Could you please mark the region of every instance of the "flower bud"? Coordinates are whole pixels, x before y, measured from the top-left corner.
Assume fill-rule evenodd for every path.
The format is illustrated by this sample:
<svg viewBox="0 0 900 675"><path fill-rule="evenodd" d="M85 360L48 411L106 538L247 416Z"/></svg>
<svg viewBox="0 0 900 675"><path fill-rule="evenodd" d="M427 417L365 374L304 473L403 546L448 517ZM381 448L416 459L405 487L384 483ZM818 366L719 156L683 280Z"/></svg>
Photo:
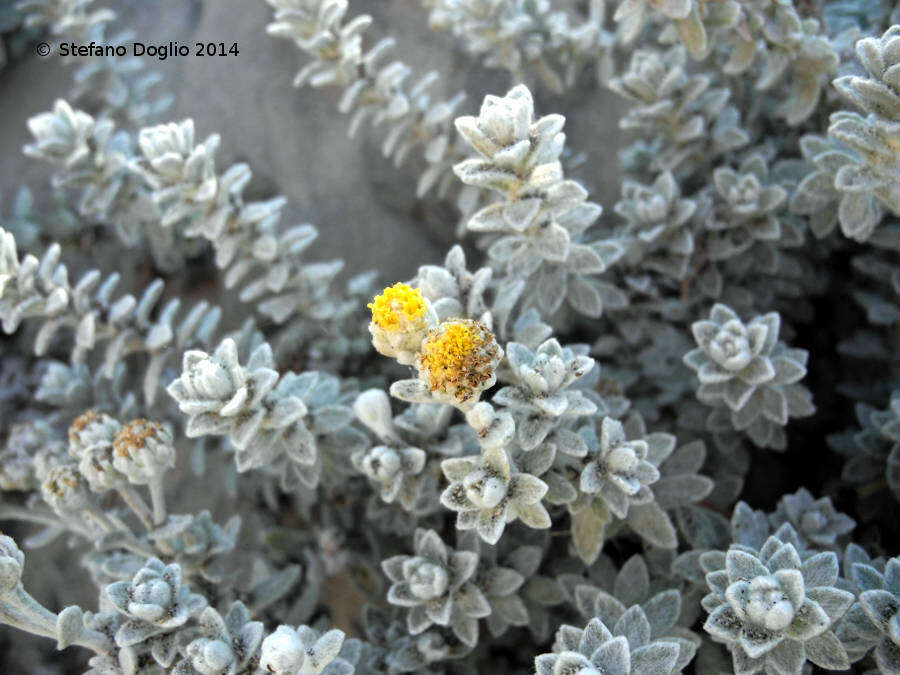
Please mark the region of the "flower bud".
<svg viewBox="0 0 900 675"><path fill-rule="evenodd" d="M60 465L51 469L41 487L43 499L58 514L68 516L73 515L85 508L88 502L88 494L87 487L80 475L72 465Z"/></svg>
<svg viewBox="0 0 900 675"><path fill-rule="evenodd" d="M108 415L99 413L93 410L89 410L74 419L68 431L69 443L69 453L79 462L85 453L99 446L110 446L121 425L117 420Z"/></svg>
<svg viewBox="0 0 900 675"><path fill-rule="evenodd" d="M127 424L117 433L113 442L113 464L116 469L126 476L131 483L139 485L147 484L156 479L169 468L173 467L175 462L175 452L171 433L160 424L143 419L136 419Z"/></svg>
<svg viewBox="0 0 900 675"><path fill-rule="evenodd" d="M0 491L28 491L35 488L32 458L21 453L5 450L0 455Z"/></svg>
<svg viewBox="0 0 900 675"><path fill-rule="evenodd" d="M0 490L10 490L29 491L38 489L52 467L59 463L63 454L63 448L51 426L40 419L11 425L5 447L0 453Z"/></svg>
<svg viewBox="0 0 900 675"><path fill-rule="evenodd" d="M69 430L69 454L77 460L79 470L93 492L102 493L114 488L125 481L125 477L113 467L112 454L112 443L121 426L117 420L107 415L88 410L74 420Z"/></svg>

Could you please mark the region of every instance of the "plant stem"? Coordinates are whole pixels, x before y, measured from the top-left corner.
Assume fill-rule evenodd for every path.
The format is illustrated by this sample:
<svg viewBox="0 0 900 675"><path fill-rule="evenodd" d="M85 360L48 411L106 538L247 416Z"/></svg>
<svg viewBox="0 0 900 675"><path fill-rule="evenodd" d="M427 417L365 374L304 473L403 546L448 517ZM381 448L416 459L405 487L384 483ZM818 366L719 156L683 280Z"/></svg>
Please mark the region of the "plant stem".
<svg viewBox="0 0 900 675"><path fill-rule="evenodd" d="M153 520L156 526L164 523L166 519L166 508L164 491L161 477L159 476L152 480L148 485L151 497L153 513Z"/></svg>
<svg viewBox="0 0 900 675"><path fill-rule="evenodd" d="M131 485L123 485L116 489L125 502L139 518L146 529L150 530L154 529L150 509L146 503L136 490Z"/></svg>

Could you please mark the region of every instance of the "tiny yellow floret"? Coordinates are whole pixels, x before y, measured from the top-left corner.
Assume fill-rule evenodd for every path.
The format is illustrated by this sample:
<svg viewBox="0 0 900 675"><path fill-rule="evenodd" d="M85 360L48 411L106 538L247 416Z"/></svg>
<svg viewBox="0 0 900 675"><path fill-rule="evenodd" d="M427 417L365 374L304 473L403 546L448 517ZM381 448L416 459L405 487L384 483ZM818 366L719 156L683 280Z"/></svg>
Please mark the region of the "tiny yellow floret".
<svg viewBox="0 0 900 675"><path fill-rule="evenodd" d="M426 305L420 289L398 282L392 286L384 289L382 293L376 296L367 306L372 312L372 323L385 330L394 331L416 329L420 328L419 324L424 325L426 310Z"/></svg>
<svg viewBox="0 0 900 675"><path fill-rule="evenodd" d="M492 333L480 322L470 320L447 321L431 331L423 342L417 362L418 369L431 390L451 394L460 402L468 401L479 394L492 379L494 367L499 355L499 349Z"/></svg>

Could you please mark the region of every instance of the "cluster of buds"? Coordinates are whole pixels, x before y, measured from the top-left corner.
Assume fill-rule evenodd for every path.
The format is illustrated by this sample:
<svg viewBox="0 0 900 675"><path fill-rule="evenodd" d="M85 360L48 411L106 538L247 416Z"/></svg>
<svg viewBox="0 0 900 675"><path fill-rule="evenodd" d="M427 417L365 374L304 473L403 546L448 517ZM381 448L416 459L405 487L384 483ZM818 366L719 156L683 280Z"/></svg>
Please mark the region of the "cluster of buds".
<svg viewBox="0 0 900 675"><path fill-rule="evenodd" d="M69 430L69 454L76 464L70 468L59 467L51 480L45 481L43 492L45 500L52 505L62 506L60 499L70 503L75 493L75 477L93 492L101 494L115 489L142 520L148 525L151 521L157 525L165 521L165 511L163 489L163 474L175 464L174 442L170 431L158 423L136 418L124 425L111 416L89 410L73 420ZM148 486L153 504L152 514L132 486Z"/></svg>
<svg viewBox="0 0 900 675"><path fill-rule="evenodd" d="M127 479L113 466L112 451L113 440L122 427L116 419L90 409L73 420L68 432L69 442L69 453L78 464L80 471L87 481L92 491L102 493L115 488Z"/></svg>
<svg viewBox="0 0 900 675"><path fill-rule="evenodd" d="M398 398L413 402L444 403L466 410L478 402L481 392L496 383L496 368L504 354L492 332L481 321L466 319L449 319L438 323L436 313L419 289L398 283L376 296L368 306L372 311L372 320L369 326L375 348L381 353L394 358L402 364L415 366L418 378L396 382L391 388L391 393Z"/></svg>

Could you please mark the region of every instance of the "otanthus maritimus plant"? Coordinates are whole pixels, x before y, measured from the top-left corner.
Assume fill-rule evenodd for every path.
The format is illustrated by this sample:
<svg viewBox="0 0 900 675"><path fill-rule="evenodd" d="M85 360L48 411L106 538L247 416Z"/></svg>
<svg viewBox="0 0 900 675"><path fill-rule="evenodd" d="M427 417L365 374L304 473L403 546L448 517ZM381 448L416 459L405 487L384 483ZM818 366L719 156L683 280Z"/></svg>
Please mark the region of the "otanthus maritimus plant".
<svg viewBox="0 0 900 675"><path fill-rule="evenodd" d="M303 106L286 105L286 68L256 74L266 87L248 112L228 88L293 54L273 44L262 60L243 35L238 52L171 75L174 59L157 63L158 77L133 56L28 59L29 48L90 43L111 54L136 38L110 32L128 17L112 0L25 0L0 5L0 75L14 110L27 68L69 68L74 83L0 131L21 143L27 168L8 160L3 181L46 174L48 186L22 185L0 208L0 545L0 672L105 675L454 675L463 673L800 675L815 670L900 673L900 525L891 518L900 496L900 130L900 11L886 0L579 0L424 0L420 3L300 0L203 4L203 27L240 5L243 29L269 34L299 49ZM156 86L207 78L231 100L216 130L188 91L176 108L198 118L161 119L169 98ZM316 111L334 105L361 144L356 167L327 121L306 112L287 136L278 126L291 110ZM326 249L346 249L351 263L306 256L320 234ZM373 256L361 246L383 246L387 267L371 272L351 268ZM352 237L334 217L357 213L368 219ZM381 233L378 214L387 215L399 231Z"/></svg>

